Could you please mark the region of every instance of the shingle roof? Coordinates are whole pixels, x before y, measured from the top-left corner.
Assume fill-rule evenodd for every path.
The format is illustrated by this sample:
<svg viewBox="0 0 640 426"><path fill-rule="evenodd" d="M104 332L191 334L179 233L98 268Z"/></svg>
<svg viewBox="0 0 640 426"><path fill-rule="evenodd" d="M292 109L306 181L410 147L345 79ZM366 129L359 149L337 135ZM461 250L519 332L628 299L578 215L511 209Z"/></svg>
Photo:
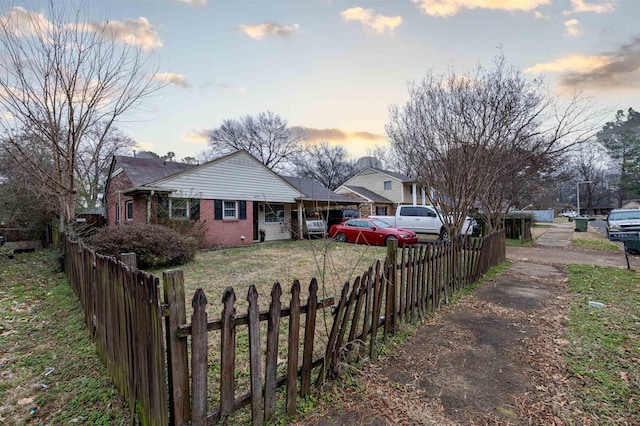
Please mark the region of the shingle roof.
<svg viewBox="0 0 640 426"><path fill-rule="evenodd" d="M289 184L293 186L306 196L306 200L323 201L327 201L341 203L357 204L360 202L352 198L333 192L315 180L307 178L286 176L282 176Z"/></svg>
<svg viewBox="0 0 640 426"><path fill-rule="evenodd" d="M360 186L348 185L342 185L342 187L346 188L354 193L370 200L374 202L383 203L392 203L392 201L366 188Z"/></svg>
<svg viewBox="0 0 640 426"><path fill-rule="evenodd" d="M382 169L374 167L369 167L369 168L396 178L402 181L403 182L413 182L416 181L412 178L404 174L387 170Z"/></svg>
<svg viewBox="0 0 640 426"><path fill-rule="evenodd" d="M133 186L137 187L172 175L191 168L196 167L196 165L190 164L166 161L159 159L152 159L120 156L116 156L116 165L122 168L131 181Z"/></svg>

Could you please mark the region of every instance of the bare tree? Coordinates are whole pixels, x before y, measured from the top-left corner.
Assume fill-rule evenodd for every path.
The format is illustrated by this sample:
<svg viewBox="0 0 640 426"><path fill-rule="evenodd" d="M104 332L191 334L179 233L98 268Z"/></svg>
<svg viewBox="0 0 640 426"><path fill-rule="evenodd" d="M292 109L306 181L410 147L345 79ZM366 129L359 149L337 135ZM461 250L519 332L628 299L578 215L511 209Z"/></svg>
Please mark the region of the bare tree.
<svg viewBox="0 0 640 426"><path fill-rule="evenodd" d="M583 186L580 191L581 199L580 204L586 208L587 213L593 212L593 207L599 204L610 202L611 187L608 176L610 170L607 166L607 155L604 149L600 144L594 142L590 142L577 147L571 154L570 165L575 171L575 179L572 181L571 190L576 197L577 195L575 182L591 182Z"/></svg>
<svg viewBox="0 0 640 426"><path fill-rule="evenodd" d="M10 146L5 150L0 150L0 199L2 204L0 210L4 211L3 219L22 224L30 223L35 226L41 226L57 216L56 200L49 192L41 188L42 183L41 176L37 176L37 170L52 170L51 158L42 148L38 141L34 141L25 148L33 161L37 161L39 165L38 169L33 172L21 167L20 152L9 152Z"/></svg>
<svg viewBox="0 0 640 426"><path fill-rule="evenodd" d="M491 229L500 228L503 214L546 176L550 175L560 155L572 144L580 143L593 134L586 115L586 100L577 95L564 106L548 95L542 81L527 82L518 70L507 65L503 56L497 56L492 69L486 69L480 65L466 75L458 75L452 70L443 75L428 73L421 83L409 85L409 101L402 107L392 106L390 110L391 119L385 130L401 162L407 166L409 174L425 187L430 201L439 208L442 219L451 236L459 232L466 215L476 202L480 202Z"/></svg>
<svg viewBox="0 0 640 426"><path fill-rule="evenodd" d="M335 189L353 175L354 171L354 161L350 159L347 151L343 146L337 145L331 146L327 142L323 142L318 145L307 148L296 163L297 171L298 176L313 179L319 182L331 190Z"/></svg>
<svg viewBox="0 0 640 426"><path fill-rule="evenodd" d="M238 120L228 119L223 121L220 127L212 130L209 136L210 149L208 153L202 153L201 157L206 160L229 154L239 150L245 150L255 157L266 166L275 171L282 172L292 167L297 157L303 150L301 143L304 139L304 135L300 132L293 133L287 126L287 121L274 113L269 111L253 116L247 115Z"/></svg>
<svg viewBox="0 0 640 426"><path fill-rule="evenodd" d="M366 156L362 159L371 158L377 160L380 168L405 174L409 173L406 167L398 157L396 152L392 146L378 146L373 149L366 149ZM357 161L362 164L361 160ZM365 165L367 160L364 160Z"/></svg>
<svg viewBox="0 0 640 426"><path fill-rule="evenodd" d="M69 3L50 0L47 11L48 16L16 6L0 19L0 126L7 136L4 146L27 169L38 179L41 189L46 191L56 199L59 211L60 229L74 220L77 194L77 175L79 149L89 132L99 127L102 131L94 137L103 141L116 120L162 86L163 82L150 77L147 69L150 59L139 46L116 40L113 29L108 23L87 22L83 20L83 7L72 8ZM27 128L42 144L44 150L52 159L52 170L44 169L28 148L30 140L19 136Z"/></svg>
<svg viewBox="0 0 640 426"><path fill-rule="evenodd" d="M98 199L103 190L113 155L128 153L136 146L136 142L114 126L105 132L103 128L105 124L100 123L90 129L85 135L78 148L76 168L77 190L78 194L77 205L89 208L94 208L98 206Z"/></svg>

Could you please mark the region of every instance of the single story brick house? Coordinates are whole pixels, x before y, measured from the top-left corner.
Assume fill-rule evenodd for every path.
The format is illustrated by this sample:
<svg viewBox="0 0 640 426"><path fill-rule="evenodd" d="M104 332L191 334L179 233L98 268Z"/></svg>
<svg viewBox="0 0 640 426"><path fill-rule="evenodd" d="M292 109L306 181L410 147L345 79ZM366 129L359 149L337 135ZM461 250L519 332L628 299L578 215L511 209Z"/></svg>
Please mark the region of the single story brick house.
<svg viewBox="0 0 640 426"><path fill-rule="evenodd" d="M270 241L291 239L293 234L301 235L301 229L292 231L291 225L301 226L305 217L305 204L309 206L310 198L297 187L272 171L247 152L241 150L200 165L170 162L162 160L121 156L114 156L105 188L105 206L108 226L120 226L136 222L187 221L203 225L204 235L203 247L248 245L261 240Z"/></svg>

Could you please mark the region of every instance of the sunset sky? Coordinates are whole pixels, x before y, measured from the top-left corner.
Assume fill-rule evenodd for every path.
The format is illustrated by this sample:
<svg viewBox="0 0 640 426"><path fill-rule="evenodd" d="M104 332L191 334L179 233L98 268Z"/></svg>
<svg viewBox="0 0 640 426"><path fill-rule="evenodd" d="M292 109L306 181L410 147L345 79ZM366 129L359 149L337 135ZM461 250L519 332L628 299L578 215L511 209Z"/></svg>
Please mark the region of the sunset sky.
<svg viewBox="0 0 640 426"><path fill-rule="evenodd" d="M611 112L606 118L613 119L616 109L640 108L640 0L380 0L368 1L314 0L90 0L88 18L103 26L106 20L114 38L137 45L155 54L162 77L171 83L119 127L137 141L141 148L163 155L172 150L179 158L195 155L206 148L206 132L220 125L222 120L270 110L286 119L290 126L303 127L310 142L326 141L343 144L355 158L386 142L384 132L389 106L407 101L407 82L421 79L430 69L439 74L451 67L462 73L480 63L490 68L492 59L501 52L509 63L520 68L530 80L543 74L554 93L569 93L574 87L593 97L597 107ZM47 13L42 3L0 0L0 19L6 19L15 6Z"/></svg>

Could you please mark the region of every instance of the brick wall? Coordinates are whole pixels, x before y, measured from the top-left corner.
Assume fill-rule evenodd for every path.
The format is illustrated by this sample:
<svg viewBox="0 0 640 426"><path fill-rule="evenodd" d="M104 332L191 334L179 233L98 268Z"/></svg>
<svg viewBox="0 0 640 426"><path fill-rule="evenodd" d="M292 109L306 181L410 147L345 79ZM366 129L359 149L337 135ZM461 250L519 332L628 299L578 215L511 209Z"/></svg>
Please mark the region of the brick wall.
<svg viewBox="0 0 640 426"><path fill-rule="evenodd" d="M209 199L203 199L200 203L200 221L205 221L207 230L204 245L205 247L249 245L253 243L253 226L252 217L253 206L251 201L246 201L247 218L243 220L214 220L214 201Z"/></svg>
<svg viewBox="0 0 640 426"><path fill-rule="evenodd" d="M123 173L120 174L111 179L109 184L109 188L105 198L105 205L107 217L107 226L116 226L116 203L119 203L121 223L126 222L125 217L125 202L133 198L120 195L120 191L128 189L132 186L131 182L127 176ZM134 203L134 219L136 219L135 213L136 207Z"/></svg>

